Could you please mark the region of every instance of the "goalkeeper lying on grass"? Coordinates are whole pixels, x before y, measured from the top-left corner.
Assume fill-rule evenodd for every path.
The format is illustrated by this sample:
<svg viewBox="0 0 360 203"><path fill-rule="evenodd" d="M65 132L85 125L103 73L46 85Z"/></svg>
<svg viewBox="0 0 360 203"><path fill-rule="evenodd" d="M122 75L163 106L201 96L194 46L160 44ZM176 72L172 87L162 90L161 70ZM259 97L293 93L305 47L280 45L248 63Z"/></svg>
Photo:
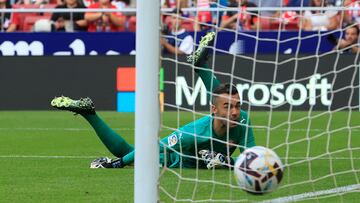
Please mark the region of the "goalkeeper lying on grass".
<svg viewBox="0 0 360 203"><path fill-rule="evenodd" d="M212 90L213 94L212 98L211 115L206 116L177 129L177 130L160 141L160 162L163 166L170 167L180 167L195 168L198 162L198 167L211 169L215 168L230 167L235 163L231 155L239 145L241 153L246 148L255 146L253 132L250 126L250 121L246 113L240 109L240 104L239 95L235 86L230 84L221 84L209 69L206 64L208 56L208 52L207 47L211 45L215 36L212 31L200 40L200 44L194 55L188 57L188 61L201 68L194 70L200 76L208 90ZM118 158L113 160L105 157L94 160L91 165L92 168L121 168L134 162L135 153L134 147L129 144L118 134L105 124L101 118L95 113L95 109L92 101L88 98L83 98L79 100L73 100L67 97L62 96L52 100L51 105L59 109L72 111L83 116L91 125L95 130L98 136L111 153Z"/></svg>

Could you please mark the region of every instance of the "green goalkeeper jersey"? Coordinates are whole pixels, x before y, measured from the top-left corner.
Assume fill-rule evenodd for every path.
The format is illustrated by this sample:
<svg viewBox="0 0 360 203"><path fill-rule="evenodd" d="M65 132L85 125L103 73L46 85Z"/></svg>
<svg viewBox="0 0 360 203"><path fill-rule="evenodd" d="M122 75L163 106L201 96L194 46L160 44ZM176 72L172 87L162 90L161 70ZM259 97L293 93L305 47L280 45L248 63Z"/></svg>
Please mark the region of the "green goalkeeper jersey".
<svg viewBox="0 0 360 203"><path fill-rule="evenodd" d="M235 150L238 145L241 153L245 148L255 146L255 143L250 121L246 112L241 110L239 122L239 125L229 129L228 134L221 136L216 135L213 129L213 119L212 115L206 116L182 127L170 135L162 139L160 143L161 163L165 164L169 167L184 167L191 168L197 166L197 162L198 152L201 150L209 150L226 155L231 155ZM199 167L205 167L204 161L198 161Z"/></svg>
<svg viewBox="0 0 360 203"><path fill-rule="evenodd" d="M250 120L246 112L241 110L239 120L239 125L229 129L228 133L223 136L217 136L213 129L213 118L211 114L188 124L180 128L170 135L164 138L160 142L160 160L161 164L171 168L176 167L185 167L192 168L197 166L202 167L206 167L203 161L198 161L198 152L201 150L210 150L227 156L232 154L239 145L240 153L246 148L255 146L255 142ZM195 69L195 71L202 80L208 91L211 92L220 85L220 82L206 64L200 69ZM213 95L209 94L210 98Z"/></svg>

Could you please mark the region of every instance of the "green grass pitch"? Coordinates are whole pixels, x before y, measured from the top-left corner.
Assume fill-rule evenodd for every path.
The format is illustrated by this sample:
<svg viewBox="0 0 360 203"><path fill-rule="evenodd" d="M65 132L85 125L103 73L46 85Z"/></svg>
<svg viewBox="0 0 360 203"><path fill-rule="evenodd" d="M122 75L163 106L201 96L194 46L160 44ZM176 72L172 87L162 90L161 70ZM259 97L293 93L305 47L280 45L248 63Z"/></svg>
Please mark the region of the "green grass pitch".
<svg viewBox="0 0 360 203"><path fill-rule="evenodd" d="M133 202L133 180L134 170L132 166L117 170L97 169L90 169L89 164L93 159L103 156L112 157L97 137L87 122L80 116L73 116L70 112L55 111L1 111L0 116L0 202ZM160 198L162 202L173 202L173 198L184 201L189 200L195 201L200 200L218 202L228 201L233 202L241 200L245 202L254 202L317 191L326 190L359 183L360 173L360 112L331 112L294 112L290 114L286 112L250 112L257 144L262 145L267 145L273 148L287 165L281 187L273 193L260 196L250 195L237 188L232 172L227 170L209 170L177 169L173 170L161 169L161 183ZM111 112L99 112L100 116L113 128L130 142L134 143L134 114L130 114ZM162 118L162 123L173 128L193 120L194 116L188 113L165 112ZM324 197L314 197L316 202L358 202L360 195L360 190L350 192L339 195L328 195ZM162 128L161 135L163 136L171 132L168 128ZM271 126L271 128L258 127L256 126ZM314 202L313 198L304 202Z"/></svg>

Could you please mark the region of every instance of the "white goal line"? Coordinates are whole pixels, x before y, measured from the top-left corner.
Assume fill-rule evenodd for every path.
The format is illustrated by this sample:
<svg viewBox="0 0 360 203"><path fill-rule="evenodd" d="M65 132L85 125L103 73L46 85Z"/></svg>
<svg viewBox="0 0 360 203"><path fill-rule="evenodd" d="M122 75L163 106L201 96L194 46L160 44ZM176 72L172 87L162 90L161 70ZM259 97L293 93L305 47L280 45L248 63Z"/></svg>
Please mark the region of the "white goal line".
<svg viewBox="0 0 360 203"><path fill-rule="evenodd" d="M264 201L260 202L263 203L276 203L293 202L302 200L315 197L327 195L332 195L335 193L342 193L349 192L355 190L359 190L360 188L360 184L355 184L351 185L345 186L331 189L318 191L314 192L309 192L296 195L278 198Z"/></svg>
<svg viewBox="0 0 360 203"><path fill-rule="evenodd" d="M51 156L45 155L0 155L0 158L28 158L51 159L91 159L89 158L93 159L101 157L101 155L97 156L82 156L64 155L55 155Z"/></svg>
<svg viewBox="0 0 360 203"><path fill-rule="evenodd" d="M43 159L41 158L50 159L81 159L98 158L106 155L100 154L98 155L100 156L86 156L66 155L0 155L0 159L3 158L36 158ZM351 160L349 159L356 160L360 160L360 157L351 157L353 158L347 157L331 157L332 160ZM312 159L314 157L287 157L287 159L296 160ZM323 158L318 158L315 160L327 160L331 158L328 158L322 157ZM286 157L279 157L282 159L286 159Z"/></svg>
<svg viewBox="0 0 360 203"><path fill-rule="evenodd" d="M91 128L46 128L41 127L37 128L0 128L0 131L7 131L11 130L22 131L93 131L93 129ZM129 131L134 131L134 128L113 128L114 130Z"/></svg>
<svg viewBox="0 0 360 203"><path fill-rule="evenodd" d="M93 131L93 129L91 128L44 128L40 127L36 128L1 128L0 126L0 131L7 131L11 130L22 131ZM308 131L313 132L319 132L328 131L325 129L315 128L311 129L303 128L291 128L290 131L295 132L304 132ZM113 128L114 130L125 131L133 131L136 129L132 128ZM350 126L350 128L346 128L346 130L350 130L356 132L360 131L360 128L358 127L351 128ZM267 129L265 128L256 128L256 127L252 129L255 131L267 131ZM288 131L287 127L283 129L273 129L270 131ZM171 130L169 129L164 129L167 130Z"/></svg>

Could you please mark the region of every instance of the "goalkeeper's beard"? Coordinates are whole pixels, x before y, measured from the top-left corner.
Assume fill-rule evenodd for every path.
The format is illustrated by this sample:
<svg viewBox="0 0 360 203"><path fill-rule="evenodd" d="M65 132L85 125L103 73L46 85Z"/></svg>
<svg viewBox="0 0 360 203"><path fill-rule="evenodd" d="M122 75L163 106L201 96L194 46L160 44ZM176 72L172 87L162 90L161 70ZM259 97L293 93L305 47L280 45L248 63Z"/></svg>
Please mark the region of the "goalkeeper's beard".
<svg viewBox="0 0 360 203"><path fill-rule="evenodd" d="M234 119L228 118L230 119L224 118L225 119L227 120L221 120L223 127L224 128L228 128L226 127L233 128L235 127L238 126L238 119Z"/></svg>
<svg viewBox="0 0 360 203"><path fill-rule="evenodd" d="M237 126L238 126L239 122L239 117L240 115L236 113L232 113L228 115L227 114L223 115L216 115L215 113L215 116L217 116L219 121L221 122L222 126L222 128L228 128L226 127L233 128Z"/></svg>
<svg viewBox="0 0 360 203"><path fill-rule="evenodd" d="M237 120L229 119L225 118L227 117L219 117L214 120L214 126L213 126L216 133L216 134L220 136L226 134L227 129L230 128L230 129L236 127L238 124L238 118Z"/></svg>
<svg viewBox="0 0 360 203"><path fill-rule="evenodd" d="M231 129L237 127L239 124L240 111L239 113L227 114L223 114L220 112L214 112L213 115L214 116L213 127L217 135L221 136L222 135L226 134L228 128Z"/></svg>

